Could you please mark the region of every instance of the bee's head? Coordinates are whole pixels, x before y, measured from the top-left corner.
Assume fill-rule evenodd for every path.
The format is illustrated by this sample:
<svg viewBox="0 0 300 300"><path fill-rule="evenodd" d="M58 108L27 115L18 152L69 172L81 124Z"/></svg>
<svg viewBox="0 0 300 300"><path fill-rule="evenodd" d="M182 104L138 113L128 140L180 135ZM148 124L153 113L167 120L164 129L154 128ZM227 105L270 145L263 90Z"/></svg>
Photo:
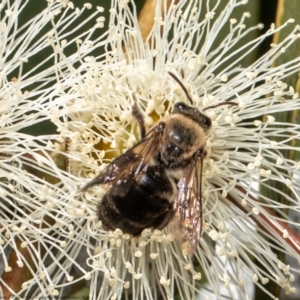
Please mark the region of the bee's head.
<svg viewBox="0 0 300 300"><path fill-rule="evenodd" d="M173 113L167 117L162 139L164 142L160 150L160 157L165 166L173 169L186 166L194 156L198 149L205 147L205 131L209 129L211 125L211 120L207 117L199 112L198 110L183 103L178 103L175 107Z"/></svg>
<svg viewBox="0 0 300 300"><path fill-rule="evenodd" d="M182 102L179 102L175 104L172 114L181 114L185 116L195 122L202 127L203 131L205 132L209 130L212 124L212 122L210 118L202 113L197 109Z"/></svg>

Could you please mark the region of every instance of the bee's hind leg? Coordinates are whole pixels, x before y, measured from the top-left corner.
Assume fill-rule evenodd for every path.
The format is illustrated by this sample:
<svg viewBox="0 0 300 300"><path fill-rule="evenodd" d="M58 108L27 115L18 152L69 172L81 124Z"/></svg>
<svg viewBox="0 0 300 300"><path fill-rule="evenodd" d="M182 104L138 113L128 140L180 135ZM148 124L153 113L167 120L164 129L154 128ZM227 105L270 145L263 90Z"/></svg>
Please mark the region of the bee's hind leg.
<svg viewBox="0 0 300 300"><path fill-rule="evenodd" d="M131 94L133 95L134 103L132 107L132 115L134 116L138 123L140 128L140 132L141 138L142 139L145 137L146 133L145 123L143 114L142 113L137 104L137 100L135 96L135 94Z"/></svg>
<svg viewBox="0 0 300 300"><path fill-rule="evenodd" d="M162 216L153 222L152 227L153 225L153 228L161 230L162 229L166 227L173 218L175 214L175 210L174 210L170 208L170 209L165 212Z"/></svg>

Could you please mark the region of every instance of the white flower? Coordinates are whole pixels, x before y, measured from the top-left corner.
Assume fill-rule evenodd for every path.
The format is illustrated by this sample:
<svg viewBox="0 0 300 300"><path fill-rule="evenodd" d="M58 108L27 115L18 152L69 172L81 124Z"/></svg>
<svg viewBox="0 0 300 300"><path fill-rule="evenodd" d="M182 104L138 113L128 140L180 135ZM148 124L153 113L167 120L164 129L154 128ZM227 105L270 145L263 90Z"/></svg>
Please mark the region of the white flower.
<svg viewBox="0 0 300 300"><path fill-rule="evenodd" d="M38 272L31 271L32 276L20 290L35 297L62 294L73 279L71 269L77 267L77 279L90 280L90 297L100 299L120 299L124 293L133 299L156 299L162 294L167 299L173 299L175 289L183 299L194 299L197 292L207 298L210 294L197 282L203 277L207 278L207 289L212 290L218 300L222 298L222 286L238 299L248 299L251 295L245 283L249 278L262 289L268 281L274 281L288 293L294 292L293 279L300 272L283 263L272 249L299 259L299 238L289 226L300 227L286 215L292 211L300 213L299 163L281 151L299 152L299 148L291 142L300 140L299 124L277 122L274 113L300 110L300 96L284 83L285 77L299 71L299 57L273 68L273 61L299 37L298 28L291 28L291 35L247 68L238 65L263 40L264 35L233 51L235 44L251 31L244 26L245 13L239 21L231 18L232 11L244 2L231 0L220 14L216 14L216 7L206 11L204 19L200 20L198 0L171 6L166 13L161 11L163 1L158 1L152 31L145 42L140 32L136 15L129 8L130 1L113 1L110 11L109 29L106 35L94 41L77 42L78 52L70 57L64 55L65 42L57 29L49 38L55 53L56 82L48 89L39 88L34 103L34 113L30 125L39 122L40 118L50 120L58 129L58 135L34 137L22 135L19 139L16 130L25 125L24 113L32 110L30 101L16 102L17 107L25 107L21 115L17 109L3 126L1 170L2 174L2 218L0 247L11 246L17 253L18 265L27 264L15 241L16 237L33 257ZM187 101L185 93L168 72L174 73L183 83L193 100L193 104L200 109L226 101L236 102L239 106L222 106L205 111L214 123L206 138L207 155L203 167L202 198L204 225L202 238L193 257L184 255L179 241L173 236L171 225L163 230L145 230L140 237L133 238L117 229L113 232L105 231L96 215L96 206L105 192L102 186L97 186L82 195L79 190L86 182L100 172L112 159L134 145L138 141L137 126L131 115L134 94L149 126L163 116L171 112L176 102ZM259 185L282 196L286 202L281 203L264 195L255 188ZM230 27L230 32L217 47L211 47L224 26ZM89 57L91 49L105 45L105 56ZM8 110L15 106L8 99L11 88L3 91ZM86 265L79 260L80 249L87 252ZM62 170L56 166L64 157L68 166ZM20 170L25 164L32 168L26 173ZM270 35L282 29L272 28L265 35ZM282 184L283 188L269 185L271 181ZM4 258L5 271L11 267ZM41 249L46 253L42 256L37 251ZM235 63L227 63L233 57ZM255 259L265 268L258 266ZM41 174L50 176L44 179Z"/></svg>
<svg viewBox="0 0 300 300"><path fill-rule="evenodd" d="M74 239L78 233L78 228L73 228L72 219L66 224L60 222L60 211L75 208L71 203L75 197L62 187L63 182L73 180L58 168L65 164L65 158L61 156L65 148L64 136L55 135L33 136L24 133L30 125L44 126L43 121L49 121L49 114L45 109L46 103L59 94L62 87L57 83L59 75L57 71L58 67L62 69L71 68L70 61L61 61L54 63L59 53L52 50L60 43L66 47L75 42L66 40L72 31L76 31L74 24L86 9L64 9L62 4L50 0L47 8L23 25L19 25L19 15L23 13L28 1L14 0L3 0L0 5L0 122L0 175L1 179L0 194L0 218L1 288L1 295L6 298L32 295L32 286L38 287L35 293L44 296L57 294L60 276L69 279L68 270L73 264L65 261L61 264L59 260L61 255L66 259L74 256L71 251L76 252L76 246L70 251L68 241ZM82 39L82 45L86 45L89 37L93 32L93 28L77 37ZM77 53L70 56L75 62L80 59ZM96 12L82 22L83 24L96 16ZM85 54L94 48L85 46ZM29 69L27 63L35 66ZM76 181L73 185L73 190L76 190ZM61 230L65 224L68 230ZM44 263L47 259L51 263ZM60 209L62 203L64 208Z"/></svg>

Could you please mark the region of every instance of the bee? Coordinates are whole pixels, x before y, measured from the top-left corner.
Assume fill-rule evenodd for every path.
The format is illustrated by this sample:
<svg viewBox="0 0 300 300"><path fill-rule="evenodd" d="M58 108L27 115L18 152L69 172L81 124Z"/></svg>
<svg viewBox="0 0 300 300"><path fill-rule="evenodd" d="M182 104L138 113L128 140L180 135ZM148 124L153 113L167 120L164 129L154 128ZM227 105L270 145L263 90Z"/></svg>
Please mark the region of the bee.
<svg viewBox="0 0 300 300"><path fill-rule="evenodd" d="M83 192L96 185L105 185L107 191L97 207L98 217L105 229L110 230L120 229L124 232L137 236L145 229L149 228L156 229L162 229L167 226L172 219L178 219L178 226L186 253L192 254L196 248L201 236L202 226L202 213L201 188L203 161L207 154L205 149L206 143L206 134L211 127L212 123L211 119L196 108L183 102L176 103L171 114L164 117L146 133L145 125L143 116L137 105L134 94L134 102L132 113L139 125L140 129L141 140L123 154L116 158L101 172L83 187ZM173 77L181 87L192 105L192 100L183 84L172 72L168 74ZM238 105L233 102L222 102L217 105L208 107L204 110L223 105Z"/></svg>

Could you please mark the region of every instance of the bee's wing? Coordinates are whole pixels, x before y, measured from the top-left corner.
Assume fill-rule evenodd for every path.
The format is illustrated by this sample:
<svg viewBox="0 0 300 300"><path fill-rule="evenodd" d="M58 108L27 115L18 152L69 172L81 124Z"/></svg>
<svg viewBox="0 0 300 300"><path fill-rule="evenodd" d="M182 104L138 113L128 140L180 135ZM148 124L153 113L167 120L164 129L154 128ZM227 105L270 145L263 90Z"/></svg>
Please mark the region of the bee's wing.
<svg viewBox="0 0 300 300"><path fill-rule="evenodd" d="M198 243L201 236L202 226L202 200L201 181L202 173L203 157L199 157L194 159L193 161L187 168L184 175L178 183L178 187L179 191L177 200L175 203L176 216L180 221L180 232L183 233L183 239L185 243L183 243L183 251L189 254L192 254L196 248Z"/></svg>
<svg viewBox="0 0 300 300"><path fill-rule="evenodd" d="M150 161L152 158L154 153L160 146L163 131L163 127L160 123L157 126L151 129L143 139L123 154L116 158L101 172L93 179L84 186L82 190L84 192L91 187L98 184L105 184L112 188L111 193L116 195L123 196L127 194L128 190L138 175L142 175L146 171Z"/></svg>

